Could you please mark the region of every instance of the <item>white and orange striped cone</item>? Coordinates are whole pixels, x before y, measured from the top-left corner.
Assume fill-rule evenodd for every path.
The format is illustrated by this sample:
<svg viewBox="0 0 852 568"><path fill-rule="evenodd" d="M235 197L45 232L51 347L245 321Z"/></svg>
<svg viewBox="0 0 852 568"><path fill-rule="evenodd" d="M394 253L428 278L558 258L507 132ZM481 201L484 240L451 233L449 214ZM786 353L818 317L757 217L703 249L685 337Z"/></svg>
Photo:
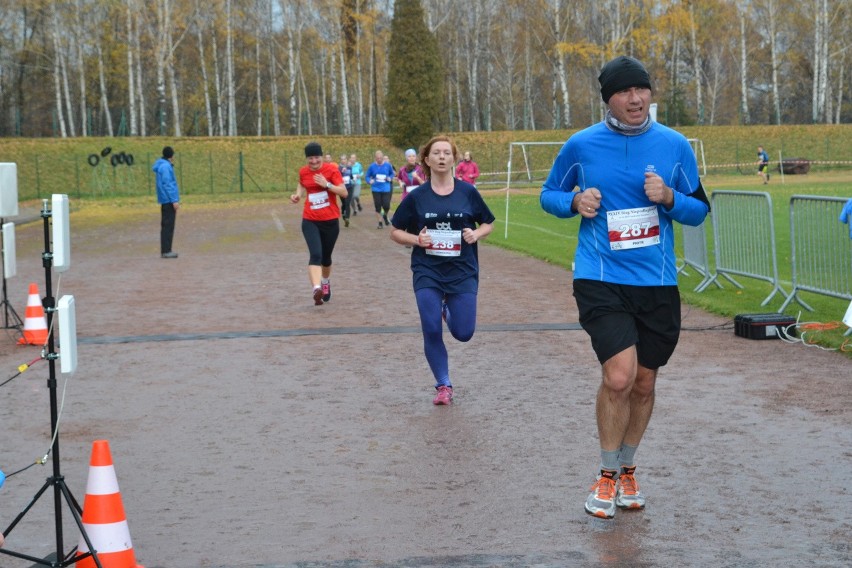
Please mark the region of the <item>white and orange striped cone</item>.
<svg viewBox="0 0 852 568"><path fill-rule="evenodd" d="M108 442L104 440L95 440L93 446L82 516L82 522L102 568L144 568L136 563L127 522ZM77 561L76 566L83 568L97 568L93 556ZM78 557L90 551L82 533L78 546Z"/></svg>
<svg viewBox="0 0 852 568"><path fill-rule="evenodd" d="M31 283L29 288L29 292L25 315L23 333L23 337L18 340L18 344L27 345L43 345L47 342L48 334L47 323L44 310L39 293L37 284Z"/></svg>

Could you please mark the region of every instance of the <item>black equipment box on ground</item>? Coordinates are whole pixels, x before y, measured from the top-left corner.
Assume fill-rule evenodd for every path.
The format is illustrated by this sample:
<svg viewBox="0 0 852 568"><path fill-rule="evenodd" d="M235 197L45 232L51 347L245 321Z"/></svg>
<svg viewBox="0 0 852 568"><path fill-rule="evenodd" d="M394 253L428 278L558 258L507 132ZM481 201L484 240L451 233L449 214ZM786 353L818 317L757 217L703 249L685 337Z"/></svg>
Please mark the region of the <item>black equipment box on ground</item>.
<svg viewBox="0 0 852 568"><path fill-rule="evenodd" d="M791 336L795 336L796 332L795 326L796 320L789 316L783 314L771 313L765 314L740 314L735 316L735 335L751 339L775 339L779 338L784 334Z"/></svg>

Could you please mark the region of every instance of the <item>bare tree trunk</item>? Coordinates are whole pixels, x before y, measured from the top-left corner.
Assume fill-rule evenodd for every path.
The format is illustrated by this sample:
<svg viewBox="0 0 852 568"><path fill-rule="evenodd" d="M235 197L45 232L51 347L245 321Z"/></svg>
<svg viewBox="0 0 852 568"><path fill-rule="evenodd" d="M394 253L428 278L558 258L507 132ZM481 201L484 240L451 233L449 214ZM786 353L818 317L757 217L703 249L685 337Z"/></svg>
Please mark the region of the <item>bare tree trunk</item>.
<svg viewBox="0 0 852 568"><path fill-rule="evenodd" d="M233 50L232 13L232 0L226 0L226 49L227 79L228 131L228 136L237 136L236 111L236 101Z"/></svg>
<svg viewBox="0 0 852 568"><path fill-rule="evenodd" d="M107 130L108 136L113 137L114 135L113 127L107 95L107 88L105 75L102 49L100 41L97 40L98 68L99 76L101 109L104 114L107 126Z"/></svg>
<svg viewBox="0 0 852 568"><path fill-rule="evenodd" d="M469 46L468 51L468 60L469 64L468 73L468 108L471 119L470 124L470 130L475 131L480 130L480 122L481 102L479 92L479 66L481 50L482 20L482 6L480 0L474 0L472 10L469 16L472 21L472 25L469 32L471 37L472 42Z"/></svg>
<svg viewBox="0 0 852 568"><path fill-rule="evenodd" d="M320 66L317 81L319 82L318 89L320 96L319 106L320 108L320 114L319 118L323 134L328 135L329 133L328 105L328 92L325 78L327 74L326 67L326 55L324 49L320 54Z"/></svg>
<svg viewBox="0 0 852 568"><path fill-rule="evenodd" d="M157 66L157 89L158 101L159 123L160 129L159 133L162 137L166 132L166 124L165 120L166 108L166 100L165 75L163 66L159 64Z"/></svg>
<svg viewBox="0 0 852 568"><path fill-rule="evenodd" d="M330 45L328 51L328 62L330 67L328 73L328 78L330 85L330 102L325 111L331 114L327 121L327 128L326 133L339 133L338 114L338 86L337 82L338 78L335 67L336 55L333 45ZM324 56L323 61L327 60ZM325 77L325 72L322 76Z"/></svg>
<svg viewBox="0 0 852 568"><path fill-rule="evenodd" d="M76 58L80 96L81 136L85 137L88 136L87 119L86 121L87 111L87 93L85 71L85 62L83 50L83 39L86 35L84 30L82 8L79 0L75 0L75 28Z"/></svg>
<svg viewBox="0 0 852 568"><path fill-rule="evenodd" d="M294 46L295 40L294 36L295 32L288 28L288 69L289 89L288 93L289 101L290 134L295 134L299 131L301 122L299 118L299 108L297 101L299 97L296 55Z"/></svg>
<svg viewBox="0 0 852 568"><path fill-rule="evenodd" d="M781 125L781 112L778 71L779 63L777 41L777 19L776 15L777 7L775 0L769 0L768 7L769 33L770 46L771 68L772 75L771 82L773 101L775 124Z"/></svg>
<svg viewBox="0 0 852 568"><path fill-rule="evenodd" d="M814 18L814 44L813 65L814 73L813 88L812 121L815 123L824 121L830 124L831 120L831 114L826 107L828 98L827 94L828 88L828 67L829 63L828 56L829 29L828 22L828 7L827 0L815 0L813 8Z"/></svg>
<svg viewBox="0 0 852 568"><path fill-rule="evenodd" d="M60 63L61 55L59 37L59 26L56 2L52 5L53 27L52 39L54 50L54 67L53 71L54 77L55 101L57 118L59 124L61 137L66 139L67 133L65 119L63 109L61 82L61 67Z"/></svg>
<svg viewBox="0 0 852 568"><path fill-rule="evenodd" d="M261 59L261 49L260 42L261 36L259 32L256 37L255 46L256 83L257 131L257 137L262 136L262 130L263 126L262 122L263 116L262 100Z"/></svg>
<svg viewBox="0 0 852 568"><path fill-rule="evenodd" d="M268 5L269 11L267 25L267 34L269 38L269 63L270 85L270 94L273 119L273 136L281 136L281 128L279 115L278 96L277 61L275 54L275 44L273 30L273 1L269 0Z"/></svg>
<svg viewBox="0 0 852 568"><path fill-rule="evenodd" d="M82 47L82 43L78 38L77 43L78 52L77 53L77 61L78 77L80 96L81 135L83 137L88 137L87 110L87 92L85 72L84 57Z"/></svg>
<svg viewBox="0 0 852 568"><path fill-rule="evenodd" d="M172 34L173 28L171 24L172 16L171 5L167 4L166 20L167 30L166 35L167 47L166 70L171 96L173 116L173 129L175 137L182 137L181 117L178 93L178 87L175 73L174 58L173 54L176 46Z"/></svg>
<svg viewBox="0 0 852 568"><path fill-rule="evenodd" d="M361 54L361 25L359 16L356 20L355 62L356 68L356 88L357 106L358 110L357 115L357 129L359 134L365 133L364 116L364 104L363 81ZM361 2L358 0L356 3L356 12L360 17L361 9Z"/></svg>
<svg viewBox="0 0 852 568"><path fill-rule="evenodd" d="M134 50L132 38L133 38L133 21L131 7L131 0L126 0L126 19L127 41L127 62L128 84L128 102L129 110L130 132L130 136L138 136L138 131L135 98L136 97L134 79L134 59L133 54Z"/></svg>
<svg viewBox="0 0 852 568"><path fill-rule="evenodd" d="M175 137L181 137L182 135L179 100L178 99L178 91L173 62L173 58L170 56L166 66L166 70L169 83L173 113L173 128ZM171 40L171 35L168 36Z"/></svg>
<svg viewBox="0 0 852 568"><path fill-rule="evenodd" d="M740 67L741 71L740 76L741 105L742 117L742 123L747 125L750 124L750 117L748 99L748 72L747 63L746 34L746 17L744 8L740 5L739 9L740 29Z"/></svg>
<svg viewBox="0 0 852 568"><path fill-rule="evenodd" d="M370 48L369 86L368 93L369 98L368 115L368 133L373 135L376 131L375 129L376 113L378 112L376 106L377 106L376 63L375 26L374 28Z"/></svg>
<svg viewBox="0 0 852 568"><path fill-rule="evenodd" d="M844 90L844 77L846 66L845 67L846 57L846 51L841 56L837 83L836 112L834 123L839 125L841 122L841 114Z"/></svg>
<svg viewBox="0 0 852 568"><path fill-rule="evenodd" d="M147 136L147 120L145 91L143 81L141 52L139 34L139 24L137 19L133 40L134 50L136 54L137 82L136 82L138 93L137 99L139 103L139 132L142 137Z"/></svg>
<svg viewBox="0 0 852 568"><path fill-rule="evenodd" d="M221 64L218 54L218 48L217 35L213 29L212 38L212 47L214 71L214 78L216 90L217 124L217 133L220 137L226 135L225 124L224 92L222 79L220 74Z"/></svg>
<svg viewBox="0 0 852 568"><path fill-rule="evenodd" d="M556 65L555 71L562 99L562 122L554 125L558 128L561 126L566 128L570 127L571 121L571 112L567 73L564 54L560 52L559 47L554 47L555 51ZM563 11L560 0L555 0L553 8L554 34L554 38L557 45L565 41L561 15Z"/></svg>
<svg viewBox="0 0 852 568"><path fill-rule="evenodd" d="M344 135L352 135L352 124L349 100L349 96L347 82L347 76L344 52L343 47L343 42L338 42L338 56L340 63L340 80L341 98L342 126Z"/></svg>
<svg viewBox="0 0 852 568"><path fill-rule="evenodd" d="M529 31L525 31L524 50L524 89L523 112L523 128L526 130L535 130L535 114L532 105L533 98L532 89L533 79L532 75L531 52L531 44Z"/></svg>
<svg viewBox="0 0 852 568"><path fill-rule="evenodd" d="M166 96L165 73L165 62L168 49L166 45L165 31L167 23L166 21L168 9L168 0L158 0L156 9L157 19L156 54L156 89L158 97L158 111L159 133L162 137L166 132Z"/></svg>
<svg viewBox="0 0 852 568"><path fill-rule="evenodd" d="M458 125L457 127L458 131L464 131L465 129L464 116L462 108L462 93L461 89L462 81L462 77L460 63L460 57L454 57L453 59L454 67L456 100L455 98ZM456 36L456 45L461 45L459 28L454 28Z"/></svg>
<svg viewBox="0 0 852 568"><path fill-rule="evenodd" d="M67 59L63 51L60 57L60 64L62 80L67 116L67 124L69 131L70 137L76 137L75 125L75 121L73 117L73 105L70 92L67 68Z"/></svg>
<svg viewBox="0 0 852 568"><path fill-rule="evenodd" d="M483 110L483 130L487 131L491 131L492 119L492 111L493 93L492 86L494 67L493 62L490 30L492 29L493 18L492 17L493 11L489 5L486 15L485 22L485 31L486 29L485 40L486 43L484 51L486 59L486 63L485 98L485 102Z"/></svg>
<svg viewBox="0 0 852 568"><path fill-rule="evenodd" d="M312 120L310 106L310 100L308 96L307 88L304 79L304 74L299 71L298 75L301 87L303 93L304 107L303 111L307 119L307 135L313 135ZM301 120L299 134L303 133L301 130Z"/></svg>
<svg viewBox="0 0 852 568"><path fill-rule="evenodd" d="M689 2L690 22L690 32L691 48L693 56L693 62L694 78L696 86L696 107L698 115L698 125L704 125L704 106L702 88L702 78L701 74L702 66L702 58L697 43L697 23L695 19L695 11L694 2Z"/></svg>
<svg viewBox="0 0 852 568"><path fill-rule="evenodd" d="M196 18L195 22L198 46L199 58L202 75L203 93L204 97L208 136L212 137L214 134L214 123L213 119L208 74L203 39L202 26L202 22L200 18ZM198 2L196 2L196 9L199 8Z"/></svg>

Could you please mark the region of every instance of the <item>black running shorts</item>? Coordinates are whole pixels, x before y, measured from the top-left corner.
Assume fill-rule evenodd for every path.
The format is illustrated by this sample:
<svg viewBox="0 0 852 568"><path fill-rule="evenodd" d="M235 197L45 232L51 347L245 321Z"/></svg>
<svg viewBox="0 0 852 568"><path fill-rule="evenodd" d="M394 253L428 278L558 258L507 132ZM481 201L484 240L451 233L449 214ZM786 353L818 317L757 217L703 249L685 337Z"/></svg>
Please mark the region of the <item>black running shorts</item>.
<svg viewBox="0 0 852 568"><path fill-rule="evenodd" d="M630 286L590 280L580 279L574 281L574 296L578 306L581 325L591 338L592 346L601 364L622 351L636 345L638 363L649 369L656 369L665 365L673 353L679 337L681 319L680 298L677 286Z"/></svg>

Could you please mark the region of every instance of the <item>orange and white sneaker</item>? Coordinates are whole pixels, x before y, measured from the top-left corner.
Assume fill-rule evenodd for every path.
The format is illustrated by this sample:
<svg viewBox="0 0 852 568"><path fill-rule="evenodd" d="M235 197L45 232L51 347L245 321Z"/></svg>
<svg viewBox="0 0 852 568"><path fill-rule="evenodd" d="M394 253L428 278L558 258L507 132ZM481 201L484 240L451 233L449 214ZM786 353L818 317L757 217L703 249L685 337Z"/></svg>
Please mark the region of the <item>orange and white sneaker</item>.
<svg viewBox="0 0 852 568"><path fill-rule="evenodd" d="M640 491L638 483L635 478L635 466L623 467L619 477L615 503L619 508L636 510L644 508L645 504L645 498Z"/></svg>
<svg viewBox="0 0 852 568"><path fill-rule="evenodd" d="M591 488L592 493L590 494L585 503L585 511L589 514L600 518L609 519L614 517L616 509L615 501L616 491L616 471L601 470L601 474Z"/></svg>

